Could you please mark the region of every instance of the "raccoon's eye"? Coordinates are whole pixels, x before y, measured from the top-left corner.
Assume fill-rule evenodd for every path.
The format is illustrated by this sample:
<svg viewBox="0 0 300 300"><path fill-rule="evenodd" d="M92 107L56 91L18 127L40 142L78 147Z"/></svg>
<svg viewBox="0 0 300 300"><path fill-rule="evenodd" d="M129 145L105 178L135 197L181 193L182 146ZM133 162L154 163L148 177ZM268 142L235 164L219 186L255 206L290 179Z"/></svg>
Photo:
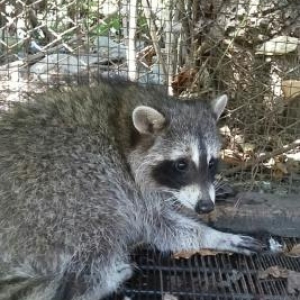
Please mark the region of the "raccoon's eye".
<svg viewBox="0 0 300 300"><path fill-rule="evenodd" d="M183 172L187 171L188 167L188 163L186 159L180 159L174 162L174 166L175 170L179 172Z"/></svg>

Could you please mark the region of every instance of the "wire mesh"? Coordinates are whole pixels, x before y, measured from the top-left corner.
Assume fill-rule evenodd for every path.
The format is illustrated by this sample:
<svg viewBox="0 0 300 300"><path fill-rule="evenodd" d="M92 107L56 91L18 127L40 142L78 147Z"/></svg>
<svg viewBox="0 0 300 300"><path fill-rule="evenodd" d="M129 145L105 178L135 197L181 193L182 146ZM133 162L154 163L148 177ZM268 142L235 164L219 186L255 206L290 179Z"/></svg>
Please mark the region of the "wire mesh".
<svg viewBox="0 0 300 300"><path fill-rule="evenodd" d="M168 0L92 0L78 1L62 0L14 1L2 0L0 4L0 109L8 109L10 101L24 101L26 92L43 92L66 75L86 73L101 74L105 76L120 76L143 83L155 83L168 86L169 93L183 98L198 97L211 98L220 93L227 93L230 97L228 109L221 123L224 148L221 154L224 165L222 169L223 177L240 189L256 190L279 193L299 193L299 94L300 86L298 65L300 28L299 15L299 2L288 0L282 1L232 0L228 1Z"/></svg>
<svg viewBox="0 0 300 300"><path fill-rule="evenodd" d="M133 300L138 299L146 299L150 300L159 299L169 299L170 295L175 299L190 300L203 299L208 300L217 299L238 300L255 299L274 300L280 299L293 300L300 299L300 292L295 290L292 294L289 290L288 279L282 275L278 274L277 278L272 276L264 277L260 274L269 268L278 268L283 270L287 269L292 271L299 272L300 268L300 261L299 257L290 257L283 255L274 255L270 254L251 256L220 254L213 256L205 256L195 255L188 259L175 259L168 255L163 255L157 252L145 249L140 251L134 256L137 266L136 275L127 283L122 292L109 299L123 299L124 295ZM285 238L284 240L288 247L299 243L299 239Z"/></svg>
<svg viewBox="0 0 300 300"><path fill-rule="evenodd" d="M154 83L167 86L169 94L185 99L203 97L209 99L226 92L230 98L229 106L220 123L223 145L221 154L222 164L220 180L240 190L254 190L279 195L300 192L300 71L299 64L300 18L300 2L289 0L134 0L85 0L81 1L65 0L1 0L0 5L0 110L8 110L11 102L25 101L27 92L41 93L52 87L58 82L64 82L66 76L78 74L100 74L104 76L119 76L145 84ZM137 257L140 273L129 284L127 292L136 299L160 299L166 292L189 299L300 299L287 293L285 279L258 281L257 270L277 263L299 272L299 260L268 256L252 259L239 256L195 257L186 261L182 260L176 261L149 253Z"/></svg>

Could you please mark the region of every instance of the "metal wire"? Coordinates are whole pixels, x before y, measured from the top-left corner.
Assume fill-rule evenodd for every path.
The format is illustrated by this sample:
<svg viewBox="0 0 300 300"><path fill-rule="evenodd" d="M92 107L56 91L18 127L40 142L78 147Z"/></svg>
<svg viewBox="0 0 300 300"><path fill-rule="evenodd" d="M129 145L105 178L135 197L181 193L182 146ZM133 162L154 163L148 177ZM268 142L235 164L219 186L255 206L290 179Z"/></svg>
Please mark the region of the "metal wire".
<svg viewBox="0 0 300 300"><path fill-rule="evenodd" d="M270 254L250 256L221 254L214 256L202 256L196 255L188 259L174 259L170 256L164 255L148 250L142 250L134 255L134 259L138 266L138 270L135 276L125 285L124 289L121 293L110 298L111 300L122 299L122 294L130 295L130 299L134 300L138 299L149 300L163 299L163 295L167 293L172 295L181 300L216 300L285 300L293 300L300 299L300 294L289 294L287 288L287 278L274 278L270 277L263 279L259 279L260 272L272 266L276 266L299 272L300 270L300 258L293 258L282 255L274 255ZM292 238L283 240L288 247L299 243L299 240Z"/></svg>

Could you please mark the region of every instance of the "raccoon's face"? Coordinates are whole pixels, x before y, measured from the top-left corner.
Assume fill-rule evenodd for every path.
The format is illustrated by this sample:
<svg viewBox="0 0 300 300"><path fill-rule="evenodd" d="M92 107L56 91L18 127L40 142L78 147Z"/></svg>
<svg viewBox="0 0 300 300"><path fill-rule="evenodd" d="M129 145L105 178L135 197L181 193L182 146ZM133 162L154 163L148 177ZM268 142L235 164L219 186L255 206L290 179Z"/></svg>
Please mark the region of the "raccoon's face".
<svg viewBox="0 0 300 300"><path fill-rule="evenodd" d="M170 107L161 112L147 106L140 106L135 109L132 116L134 126L140 135L138 145L131 154L129 161L137 183L143 192L151 192L162 193L164 200L177 202L200 213L206 213L212 211L215 205L215 192L214 179L217 169L220 146L216 123L225 108L227 101L227 96L223 95L213 101L211 107L202 102L192 102L174 103L174 107Z"/></svg>

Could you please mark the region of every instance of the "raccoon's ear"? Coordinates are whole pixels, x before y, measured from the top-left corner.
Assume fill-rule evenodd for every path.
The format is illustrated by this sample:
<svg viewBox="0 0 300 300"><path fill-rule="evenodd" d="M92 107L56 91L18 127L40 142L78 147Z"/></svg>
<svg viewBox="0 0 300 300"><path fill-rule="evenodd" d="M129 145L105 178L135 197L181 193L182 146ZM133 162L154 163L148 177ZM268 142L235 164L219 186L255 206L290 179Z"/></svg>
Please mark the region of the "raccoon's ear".
<svg viewBox="0 0 300 300"><path fill-rule="evenodd" d="M213 111L216 116L217 119L217 121L223 112L227 104L228 98L226 94L222 95L212 101L211 106Z"/></svg>
<svg viewBox="0 0 300 300"><path fill-rule="evenodd" d="M133 123L138 132L142 134L153 134L159 131L164 128L165 124L165 118L161 113L154 109L150 107L146 106L139 106L134 109L132 116Z"/></svg>

